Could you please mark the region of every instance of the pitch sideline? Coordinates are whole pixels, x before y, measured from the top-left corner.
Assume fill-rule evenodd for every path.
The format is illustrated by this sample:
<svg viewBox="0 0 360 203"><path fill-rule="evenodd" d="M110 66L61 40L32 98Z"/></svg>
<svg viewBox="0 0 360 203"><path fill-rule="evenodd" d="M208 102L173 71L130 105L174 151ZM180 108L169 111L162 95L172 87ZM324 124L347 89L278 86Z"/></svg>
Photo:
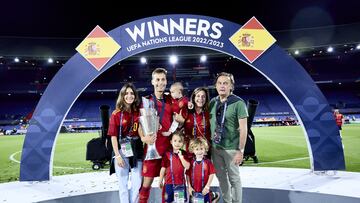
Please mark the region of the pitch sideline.
<svg viewBox="0 0 360 203"><path fill-rule="evenodd" d="M14 153L9 156L9 160L10 160L16 163L20 164L20 161L15 159L15 157L14 159L15 155L17 155L17 154L22 152L22 150L21 150L19 151L18 151ZM89 168L84 168L76 167L78 168L72 167L56 166L54 166L54 168L63 169L71 169L82 170L86 170ZM107 169L99 169L102 170L109 170Z"/></svg>

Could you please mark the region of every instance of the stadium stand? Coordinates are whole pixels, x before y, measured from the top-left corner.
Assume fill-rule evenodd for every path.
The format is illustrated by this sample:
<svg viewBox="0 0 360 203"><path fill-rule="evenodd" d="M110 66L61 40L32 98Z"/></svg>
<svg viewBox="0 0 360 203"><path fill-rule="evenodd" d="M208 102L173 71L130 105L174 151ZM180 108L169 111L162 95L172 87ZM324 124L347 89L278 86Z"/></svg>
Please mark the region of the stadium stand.
<svg viewBox="0 0 360 203"><path fill-rule="evenodd" d="M168 71L168 84L173 83L174 79L183 83L188 96L190 96L192 90L200 86L207 86L210 90L211 97L217 95L213 83L216 73L223 71L233 72L236 82L235 94L240 95L244 100L255 99L260 102L254 121L275 120L277 124L287 119L296 121L295 115L285 99L268 80L255 70L234 58L221 54L216 54L209 58L206 64L200 64L195 56L185 57L175 68L167 64L167 58L159 57L152 59L150 65L141 65L136 56L121 62L105 72L89 85L71 108L64 122L64 126L85 126L91 129L99 127L100 121L99 106L104 104L109 105L113 110L118 92L123 84L127 82L133 82L138 89L140 96L151 93L152 87L150 82L152 67L165 67ZM2 59L0 66L0 82L0 127L9 130L15 128L20 129L22 122L27 121L25 118L35 109L36 105L49 82L59 69L66 59L62 59L51 65L47 64L41 60L32 59L21 63L15 63L10 60ZM359 62L351 59L356 58L360 53L354 53L350 56L345 54L337 55L328 55L313 57L298 57L297 59L318 85L333 108L339 108L349 121L357 121L360 114L360 89L359 80L360 72L358 68Z"/></svg>

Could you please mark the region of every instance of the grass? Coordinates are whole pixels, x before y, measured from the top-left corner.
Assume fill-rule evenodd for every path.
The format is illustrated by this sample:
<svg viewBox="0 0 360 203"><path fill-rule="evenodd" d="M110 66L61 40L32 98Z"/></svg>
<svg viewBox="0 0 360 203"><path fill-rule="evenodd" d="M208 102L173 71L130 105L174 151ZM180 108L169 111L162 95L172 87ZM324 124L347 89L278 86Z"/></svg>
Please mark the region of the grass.
<svg viewBox="0 0 360 203"><path fill-rule="evenodd" d="M19 163L14 162L9 159L9 156L14 153L21 150L23 144L23 140L24 136L0 136L0 182L8 182L18 180L19 172ZM17 158L19 161L20 154L19 152Z"/></svg>
<svg viewBox="0 0 360 203"><path fill-rule="evenodd" d="M298 126L291 126L287 127L270 127L252 128L255 135L256 143L256 152L260 162L259 167L276 167L299 168L310 168L310 162L309 158L297 160L298 158L309 157L307 146L302 129ZM346 167L346 171L360 172L360 150L358 146L360 146L360 125L355 124L344 125L342 132ZM250 158L249 161L245 162L244 166L253 165ZM275 163L273 162L282 161L287 160L289 161Z"/></svg>
<svg viewBox="0 0 360 203"><path fill-rule="evenodd" d="M86 156L86 146L87 142L93 138L98 137L98 133L73 133L69 134L60 134L57 139L55 150L54 159L53 175L60 175L78 173L89 172L93 171L91 167L92 166L91 162L85 160ZM9 158L12 154L21 151L23 143L24 137L23 135L21 136L0 136L0 182L6 182L15 181L19 179L20 164L12 161ZM14 157L17 161L21 159L21 153L17 153Z"/></svg>
<svg viewBox="0 0 360 203"><path fill-rule="evenodd" d="M251 128L255 136L256 146L256 153L261 163L259 166L283 167L296 168L310 168L310 164L308 158L301 160L291 161L287 162L273 163L266 164L266 162L273 162L308 157L307 145L303 133L302 129L298 126L286 126L282 127L267 127ZM245 163L245 166L252 163L250 159L249 161Z"/></svg>
<svg viewBox="0 0 360 203"><path fill-rule="evenodd" d="M99 136L99 133L70 133L66 134L60 134L58 141L56 145L54 157L54 175L58 175L74 173L89 172L93 171L91 167L92 165L90 161L86 161L86 145L88 141ZM60 166L64 168L55 167Z"/></svg>
<svg viewBox="0 0 360 203"><path fill-rule="evenodd" d="M300 168L310 168L310 163L308 157L307 145L302 130L299 126L294 126L290 127L268 127L252 128L256 139L256 149L260 162L257 166L262 167L277 167ZM87 142L93 138L98 137L98 133L74 133L72 134L61 134L58 136L55 150L53 175L59 175L88 172L94 171L91 169L92 163L85 160L86 148ZM15 153L14 157L17 161L21 159L21 153L24 136L0 136L0 182L8 182L18 180L19 174L19 163L10 160L9 157ZM345 149L346 171L360 172L360 151L358 147L360 144L360 125L345 125L342 131ZM245 162L244 166L253 166L252 160Z"/></svg>
<svg viewBox="0 0 360 203"><path fill-rule="evenodd" d="M347 171L353 171L360 172L360 147L359 149L360 143L360 125L355 125L355 124L348 127L345 127L342 131L343 142L344 146L345 160Z"/></svg>

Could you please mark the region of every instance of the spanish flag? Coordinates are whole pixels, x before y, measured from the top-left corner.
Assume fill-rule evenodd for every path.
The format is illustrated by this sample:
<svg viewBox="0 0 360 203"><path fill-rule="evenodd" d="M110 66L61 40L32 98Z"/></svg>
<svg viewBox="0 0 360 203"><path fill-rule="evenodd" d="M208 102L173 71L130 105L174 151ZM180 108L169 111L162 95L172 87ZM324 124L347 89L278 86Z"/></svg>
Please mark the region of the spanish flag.
<svg viewBox="0 0 360 203"><path fill-rule="evenodd" d="M239 30L232 35L229 39L232 43L244 56L251 64L270 47L277 41L275 39L254 16L249 21L242 26Z"/></svg>
<svg viewBox="0 0 360 203"><path fill-rule="evenodd" d="M99 26L97 25L84 40L80 43L76 49L93 67L99 71L103 68L106 63L117 53L121 46Z"/></svg>

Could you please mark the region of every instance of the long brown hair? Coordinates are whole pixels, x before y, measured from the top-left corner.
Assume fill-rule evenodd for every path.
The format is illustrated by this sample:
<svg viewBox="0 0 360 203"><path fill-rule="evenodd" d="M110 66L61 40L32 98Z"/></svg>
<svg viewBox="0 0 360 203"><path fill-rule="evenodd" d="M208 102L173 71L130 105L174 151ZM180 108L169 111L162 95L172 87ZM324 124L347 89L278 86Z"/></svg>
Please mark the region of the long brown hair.
<svg viewBox="0 0 360 203"><path fill-rule="evenodd" d="M195 112L195 107L196 103L195 102L195 98L196 94L200 92L200 91L204 91L205 92L205 96L206 98L204 106L202 108L204 112L208 111L209 105L209 99L210 101L209 93L208 89L205 87L199 87L195 89L192 94L190 98L190 101L193 103L194 107L191 111L190 109L191 112Z"/></svg>
<svg viewBox="0 0 360 203"><path fill-rule="evenodd" d="M131 110L133 111L137 111L139 107L140 103L140 99L139 98L138 93L136 90L135 86L131 83L126 83L121 89L118 96L116 103L116 109L121 111L125 110L125 97L124 99L126 92L127 88L131 88L134 93L134 97L135 95L134 101L131 105Z"/></svg>

